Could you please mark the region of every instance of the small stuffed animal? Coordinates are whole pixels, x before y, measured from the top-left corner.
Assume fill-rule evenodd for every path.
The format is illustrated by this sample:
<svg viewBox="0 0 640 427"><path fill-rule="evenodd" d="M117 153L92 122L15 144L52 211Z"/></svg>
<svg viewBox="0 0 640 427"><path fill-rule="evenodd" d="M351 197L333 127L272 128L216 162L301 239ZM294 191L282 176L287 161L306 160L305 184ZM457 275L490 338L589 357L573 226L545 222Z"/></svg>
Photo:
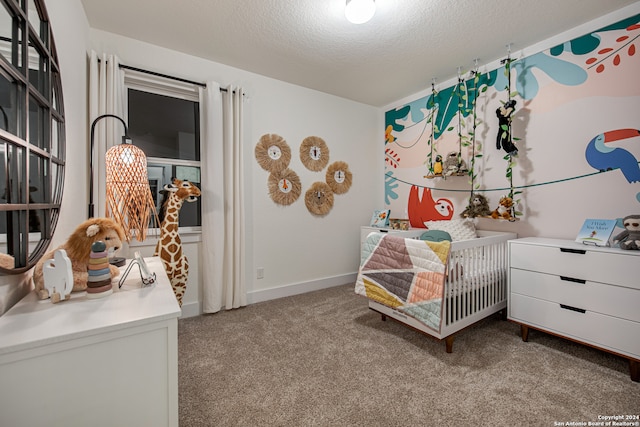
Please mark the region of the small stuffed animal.
<svg viewBox="0 0 640 427"><path fill-rule="evenodd" d="M442 155L438 154L435 159L435 164L434 162L433 169L434 175L442 175L443 169Z"/></svg>
<svg viewBox="0 0 640 427"><path fill-rule="evenodd" d="M510 220L513 218L511 213L513 206L513 199L507 196L502 196L499 201L499 206L495 210L491 212L491 217L494 219L503 219Z"/></svg>
<svg viewBox="0 0 640 427"><path fill-rule="evenodd" d="M491 215L491 210L488 202L485 196L481 194L474 194L470 201L469 205L467 206L461 214L461 217L466 218L484 217Z"/></svg>
<svg viewBox="0 0 640 427"><path fill-rule="evenodd" d="M107 250L112 249L116 251L120 248L125 237L123 230L116 222L108 218L90 218L79 225L64 244L57 248L65 250L72 264L73 278L73 292L84 291L87 287L87 267L89 263L92 243L100 240L105 242ZM43 267L46 260L53 258L55 250L47 253L35 266L33 276L36 293L40 299L47 299L50 295L44 285ZM114 277L120 273L118 268L111 264L110 270Z"/></svg>
<svg viewBox="0 0 640 427"><path fill-rule="evenodd" d="M442 172L443 176L449 176L455 173L462 172L467 170L466 164L457 151L448 153L443 165L443 170Z"/></svg>
<svg viewBox="0 0 640 427"><path fill-rule="evenodd" d="M499 121L499 126L496 143L497 149L504 149L509 155L518 155L518 149L512 141L510 133L510 127L513 113L515 110L516 100L512 99L496 110L496 114Z"/></svg>
<svg viewBox="0 0 640 427"><path fill-rule="evenodd" d="M614 244L619 243L620 248L626 250L640 250L640 215L627 215L623 220L623 223L625 230L615 236L613 240Z"/></svg>

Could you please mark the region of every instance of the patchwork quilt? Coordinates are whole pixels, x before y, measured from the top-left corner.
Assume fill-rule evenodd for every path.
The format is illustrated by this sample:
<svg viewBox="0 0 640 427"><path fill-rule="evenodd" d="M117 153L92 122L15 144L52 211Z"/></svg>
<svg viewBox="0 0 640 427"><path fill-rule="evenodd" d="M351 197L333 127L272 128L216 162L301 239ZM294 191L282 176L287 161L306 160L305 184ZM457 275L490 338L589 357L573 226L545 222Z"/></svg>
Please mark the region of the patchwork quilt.
<svg viewBox="0 0 640 427"><path fill-rule="evenodd" d="M355 292L379 303L395 309L420 321L433 330L440 332L442 321L442 307L448 258L450 247L450 241L432 242L400 237L388 234L371 233L363 244L360 266L355 287Z"/></svg>

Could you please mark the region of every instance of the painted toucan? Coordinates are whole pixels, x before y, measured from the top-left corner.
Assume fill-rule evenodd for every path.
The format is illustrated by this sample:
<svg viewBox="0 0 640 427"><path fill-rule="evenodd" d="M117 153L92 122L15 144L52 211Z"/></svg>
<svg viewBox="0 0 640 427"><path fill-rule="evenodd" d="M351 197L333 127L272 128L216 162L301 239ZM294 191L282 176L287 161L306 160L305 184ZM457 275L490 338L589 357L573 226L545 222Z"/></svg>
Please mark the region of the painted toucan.
<svg viewBox="0 0 640 427"><path fill-rule="evenodd" d="M601 171L611 170L619 168L629 183L640 182L640 168L637 160L633 154L626 150L621 148L612 147L605 145L611 142L640 136L640 130L634 129L621 129L602 133L594 138L588 143L585 154L586 159L590 166Z"/></svg>

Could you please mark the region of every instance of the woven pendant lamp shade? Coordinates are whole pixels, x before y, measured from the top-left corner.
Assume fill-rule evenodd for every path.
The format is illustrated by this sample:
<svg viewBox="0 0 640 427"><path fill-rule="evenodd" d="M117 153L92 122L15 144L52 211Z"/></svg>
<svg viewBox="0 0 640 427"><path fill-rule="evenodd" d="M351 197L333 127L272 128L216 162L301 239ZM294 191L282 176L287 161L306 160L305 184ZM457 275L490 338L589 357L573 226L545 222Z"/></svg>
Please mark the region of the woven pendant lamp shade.
<svg viewBox="0 0 640 427"><path fill-rule="evenodd" d="M111 217L122 226L127 240L131 240L134 230L137 241L143 241L146 237L148 227L152 216L157 222L157 213L150 189L147 172L147 161L144 152L133 144L125 143L111 147L106 154L106 216Z"/></svg>

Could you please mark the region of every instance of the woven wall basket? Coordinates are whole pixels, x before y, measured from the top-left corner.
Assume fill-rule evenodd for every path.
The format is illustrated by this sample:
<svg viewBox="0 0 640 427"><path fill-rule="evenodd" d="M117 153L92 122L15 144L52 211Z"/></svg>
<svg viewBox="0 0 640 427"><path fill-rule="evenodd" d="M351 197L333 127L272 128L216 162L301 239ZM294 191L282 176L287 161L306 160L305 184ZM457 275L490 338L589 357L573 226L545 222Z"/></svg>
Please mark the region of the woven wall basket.
<svg viewBox="0 0 640 427"><path fill-rule="evenodd" d="M305 194L305 203L308 210L314 215L323 216L329 213L333 206L334 200L333 192L327 183L323 182L314 182Z"/></svg>
<svg viewBox="0 0 640 427"><path fill-rule="evenodd" d="M269 176L268 181L269 194L274 202L283 205L289 205L296 201L300 196L302 187L300 179L296 173L292 170L287 168L281 171L272 172Z"/></svg>
<svg viewBox="0 0 640 427"><path fill-rule="evenodd" d="M254 153L258 164L265 170L269 172L275 172L284 170L288 167L291 159L291 150L284 138L276 134L265 134L260 139L255 148Z"/></svg>
<svg viewBox="0 0 640 427"><path fill-rule="evenodd" d="M336 161L329 166L326 173L325 180L335 194L343 194L348 191L352 184L352 174L349 170L349 167L347 163L342 161Z"/></svg>
<svg viewBox="0 0 640 427"><path fill-rule="evenodd" d="M329 150L325 142L322 138L315 136L309 136L302 141L300 148L300 158L305 167L310 170L317 172L322 170L328 164L330 155L329 154Z"/></svg>

